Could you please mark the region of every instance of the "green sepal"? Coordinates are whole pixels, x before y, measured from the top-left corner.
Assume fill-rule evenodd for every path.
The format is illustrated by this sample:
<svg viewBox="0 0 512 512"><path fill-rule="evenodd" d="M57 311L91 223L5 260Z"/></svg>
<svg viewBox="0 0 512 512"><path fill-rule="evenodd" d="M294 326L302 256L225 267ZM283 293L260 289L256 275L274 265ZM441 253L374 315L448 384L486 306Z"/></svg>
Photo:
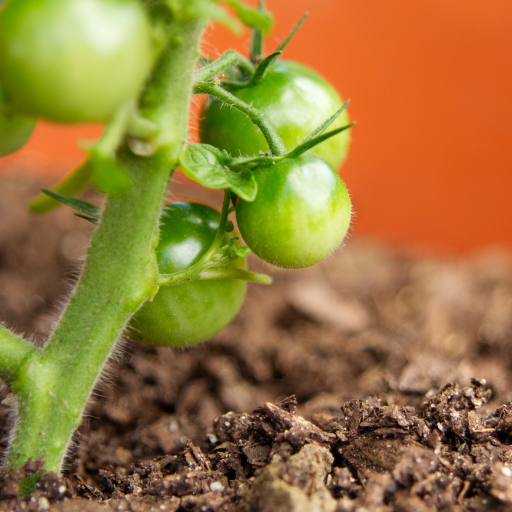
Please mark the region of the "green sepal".
<svg viewBox="0 0 512 512"><path fill-rule="evenodd" d="M107 194L114 195L120 194L127 191L131 187L131 182L126 172L123 167L113 160L101 154L93 148L89 152L89 162L92 168L92 178L95 185L98 190Z"/></svg>
<svg viewBox="0 0 512 512"><path fill-rule="evenodd" d="M257 67L253 75L247 85L255 85L259 83L263 79L267 72L270 67L274 62L281 54L281 51L277 51L265 57Z"/></svg>
<svg viewBox="0 0 512 512"><path fill-rule="evenodd" d="M100 217L100 208L95 205L84 200L71 197L63 195L51 190L46 189L42 189L42 192L53 199L72 208L76 210L81 213L74 215L93 221L97 222Z"/></svg>
<svg viewBox="0 0 512 512"><path fill-rule="evenodd" d="M82 190L90 182L91 176L91 168L86 161L75 169L53 188L53 192L67 196L73 196ZM61 202L45 194L41 193L30 203L30 210L35 213L45 213L59 206Z"/></svg>
<svg viewBox="0 0 512 512"><path fill-rule="evenodd" d="M319 126L303 140L301 144L303 144L309 141L322 134L339 116L348 106L350 103L350 98L341 106L339 110L335 112L332 116Z"/></svg>
<svg viewBox="0 0 512 512"><path fill-rule="evenodd" d="M233 8L237 16L244 25L250 28L259 30L265 34L269 34L273 25L273 17L271 13L265 10L255 9L238 0L221 0L226 4Z"/></svg>
<svg viewBox="0 0 512 512"><path fill-rule="evenodd" d="M274 62L281 54L281 52L275 52L266 57L259 63L250 80L246 81L233 81L225 80L221 83L224 87L230 90L237 89L258 84L263 79L267 72L270 67Z"/></svg>
<svg viewBox="0 0 512 512"><path fill-rule="evenodd" d="M346 130L350 128L357 123L353 122L345 126L341 127L308 140L302 143L287 154L286 153L285 158L294 158L299 156L326 140L336 135L341 132Z"/></svg>
<svg viewBox="0 0 512 512"><path fill-rule="evenodd" d="M296 33L300 27L307 17L309 13L305 13L298 22L287 37L285 39L278 47L275 52L283 52L285 48Z"/></svg>
<svg viewBox="0 0 512 512"><path fill-rule="evenodd" d="M230 190L247 201L253 201L257 193L257 184L253 175L249 169L245 168L238 172L231 170L227 165L230 159L227 153L207 144L189 144L179 157L180 165L184 173L191 179L197 182L207 188L216 189L226 189Z"/></svg>
<svg viewBox="0 0 512 512"><path fill-rule="evenodd" d="M277 162L283 159L285 157L278 157L263 155L258 155L254 156L236 158L232 158L228 161L228 165L233 166L247 166L250 168L254 168L261 165L269 165Z"/></svg>

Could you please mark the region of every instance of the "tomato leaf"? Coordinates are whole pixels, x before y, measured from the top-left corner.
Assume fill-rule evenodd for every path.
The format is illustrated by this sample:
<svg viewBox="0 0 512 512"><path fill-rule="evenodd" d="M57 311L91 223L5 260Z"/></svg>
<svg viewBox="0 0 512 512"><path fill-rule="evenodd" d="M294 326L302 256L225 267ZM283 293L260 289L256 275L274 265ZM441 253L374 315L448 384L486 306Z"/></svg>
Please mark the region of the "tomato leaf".
<svg viewBox="0 0 512 512"><path fill-rule="evenodd" d="M191 179L208 188L217 189L228 189L247 201L253 201L257 193L257 184L251 171L245 168L240 172L233 171L225 165L229 160L227 153L207 144L190 144L180 156L180 162L183 172Z"/></svg>
<svg viewBox="0 0 512 512"><path fill-rule="evenodd" d="M42 192L54 200L71 207L79 212L78 216L85 218L94 222L98 221L100 217L100 208L93 204L87 201L63 195L51 190L46 189L42 189Z"/></svg>
<svg viewBox="0 0 512 512"><path fill-rule="evenodd" d="M235 13L243 24L250 28L260 30L265 34L269 34L273 24L273 17L270 12L263 10L257 10L238 0L223 0L223 3L225 3L234 9Z"/></svg>
<svg viewBox="0 0 512 512"><path fill-rule="evenodd" d="M236 35L240 35L242 31L240 26L236 19L235 19L227 12L223 9L217 6L210 6L208 17L213 20L216 21L226 27Z"/></svg>
<svg viewBox="0 0 512 512"><path fill-rule="evenodd" d="M64 196L71 196L76 194L82 190L89 182L91 177L91 168L86 161L75 169L58 184L55 186L53 191ZM60 201L52 197L48 194L40 194L30 203L30 211L37 213L45 213L59 206Z"/></svg>
<svg viewBox="0 0 512 512"><path fill-rule="evenodd" d="M129 189L131 182L123 167L113 160L102 155L94 149L89 151L89 161L92 167L92 175L95 186L102 192L113 195L122 193Z"/></svg>

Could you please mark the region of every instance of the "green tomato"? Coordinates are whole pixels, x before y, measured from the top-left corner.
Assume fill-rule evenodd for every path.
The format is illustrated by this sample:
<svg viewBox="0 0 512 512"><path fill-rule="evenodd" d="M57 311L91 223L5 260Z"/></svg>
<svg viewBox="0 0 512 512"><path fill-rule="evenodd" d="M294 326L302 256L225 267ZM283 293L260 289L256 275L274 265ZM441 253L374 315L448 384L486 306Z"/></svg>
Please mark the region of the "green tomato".
<svg viewBox="0 0 512 512"><path fill-rule="evenodd" d="M127 101L135 96L146 78L153 56L150 26L140 0L10 0L0 13L0 78L9 101L21 112L34 117L40 117L59 122L106 121Z"/></svg>
<svg viewBox="0 0 512 512"><path fill-rule="evenodd" d="M262 81L255 85L231 90L236 97L262 111L283 141L288 150L292 149L339 109L343 103L336 91L326 80L309 68L296 62L286 61L277 61L268 71ZM251 156L268 151L268 146L259 129L241 112L223 104L220 100L209 98L206 103L201 117L200 132L200 141L226 151L232 156ZM346 156L350 140L349 130L347 130L325 141L310 151L322 157L337 170ZM349 121L346 109L329 128L329 130L347 125Z"/></svg>
<svg viewBox="0 0 512 512"><path fill-rule="evenodd" d="M145 303L132 319L131 326L135 336L150 344L169 346L184 346L199 343L208 339L224 328L234 317L242 305L246 290L246 281L231 279L218 279L220 280L193 281L176 285L161 287L153 300ZM160 273L174 273L185 269L196 263L212 244L219 225L220 213L204 204L185 202L176 202L166 206L161 220L160 239L156 252ZM245 259L237 259L231 264L239 268L246 268ZM229 241L230 235L226 235L225 242Z"/></svg>
<svg viewBox="0 0 512 512"><path fill-rule="evenodd" d="M351 215L351 202L346 187L335 170L326 162L318 156L307 153L299 157L281 160L277 164L260 167L254 170L254 175L258 185L258 193L253 203L239 199L236 206L236 214L239 230L245 242L254 253L266 262L285 268L300 268L310 266L320 261L332 253L340 244L348 231Z"/></svg>
<svg viewBox="0 0 512 512"><path fill-rule="evenodd" d="M33 131L36 124L36 120L32 118L21 115L14 112L6 105L2 101L2 94L0 89L0 157L5 156L16 151L22 147L28 140Z"/></svg>

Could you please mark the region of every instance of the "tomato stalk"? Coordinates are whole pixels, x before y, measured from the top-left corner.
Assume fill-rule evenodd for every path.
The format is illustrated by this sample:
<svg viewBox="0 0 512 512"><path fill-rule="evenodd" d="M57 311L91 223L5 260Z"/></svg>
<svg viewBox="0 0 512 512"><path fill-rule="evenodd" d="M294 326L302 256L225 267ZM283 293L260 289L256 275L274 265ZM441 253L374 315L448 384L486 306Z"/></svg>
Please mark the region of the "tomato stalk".
<svg viewBox="0 0 512 512"><path fill-rule="evenodd" d="M251 62L234 50L227 50L221 57L199 69L195 74L195 80L198 82L210 80L227 69L236 65L242 69L247 74L252 75L255 70L254 66Z"/></svg>
<svg viewBox="0 0 512 512"><path fill-rule="evenodd" d="M17 402L17 421L12 433L12 442L7 451L8 462L14 469L30 459L45 458L45 469L59 472L89 398L130 318L141 305L156 292L158 271L154 251L158 237L158 224L170 177L187 136L188 107L192 90L194 66L198 55L199 39L205 20L194 20L176 27L177 38L164 50L140 101L141 113L158 127L158 148L151 157L143 158L134 155L124 143L117 152L116 163L123 167L132 184L128 190L120 194L107 197L98 227L94 233L80 278L56 327L43 349L33 348L4 329L0 330L1 353L0 366L5 375L7 371Z"/></svg>
<svg viewBox="0 0 512 512"><path fill-rule="evenodd" d="M207 94L220 100L226 104L238 110L247 115L252 122L260 129L268 145L273 156L281 156L286 153L286 149L281 139L275 130L261 111L249 105L221 87L221 86L211 82L199 82L194 85L194 94Z"/></svg>

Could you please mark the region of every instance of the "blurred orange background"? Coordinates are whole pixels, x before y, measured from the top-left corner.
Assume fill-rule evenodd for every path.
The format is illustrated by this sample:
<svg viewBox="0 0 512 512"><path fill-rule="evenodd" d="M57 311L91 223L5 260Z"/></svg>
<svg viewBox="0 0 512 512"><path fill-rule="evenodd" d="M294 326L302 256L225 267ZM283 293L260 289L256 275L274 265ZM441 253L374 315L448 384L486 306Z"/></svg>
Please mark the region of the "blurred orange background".
<svg viewBox="0 0 512 512"><path fill-rule="evenodd" d="M357 122L348 159L340 172L351 192L356 213L353 235L369 235L397 244L463 252L486 245L512 248L512 3L501 0L434 0L425 1L385 0L268 0L267 5L276 15L276 26L265 48L270 51L282 40L305 11L311 14L285 52L285 58L299 60L315 68L335 85L345 99L351 98L350 117ZM0 160L0 172L14 169L45 174L55 180L83 158L76 140L96 137L101 132L99 126L54 126L41 122L28 145L20 152ZM230 46L246 52L248 36L237 38L221 27L208 28L203 46L205 52L216 55Z"/></svg>

